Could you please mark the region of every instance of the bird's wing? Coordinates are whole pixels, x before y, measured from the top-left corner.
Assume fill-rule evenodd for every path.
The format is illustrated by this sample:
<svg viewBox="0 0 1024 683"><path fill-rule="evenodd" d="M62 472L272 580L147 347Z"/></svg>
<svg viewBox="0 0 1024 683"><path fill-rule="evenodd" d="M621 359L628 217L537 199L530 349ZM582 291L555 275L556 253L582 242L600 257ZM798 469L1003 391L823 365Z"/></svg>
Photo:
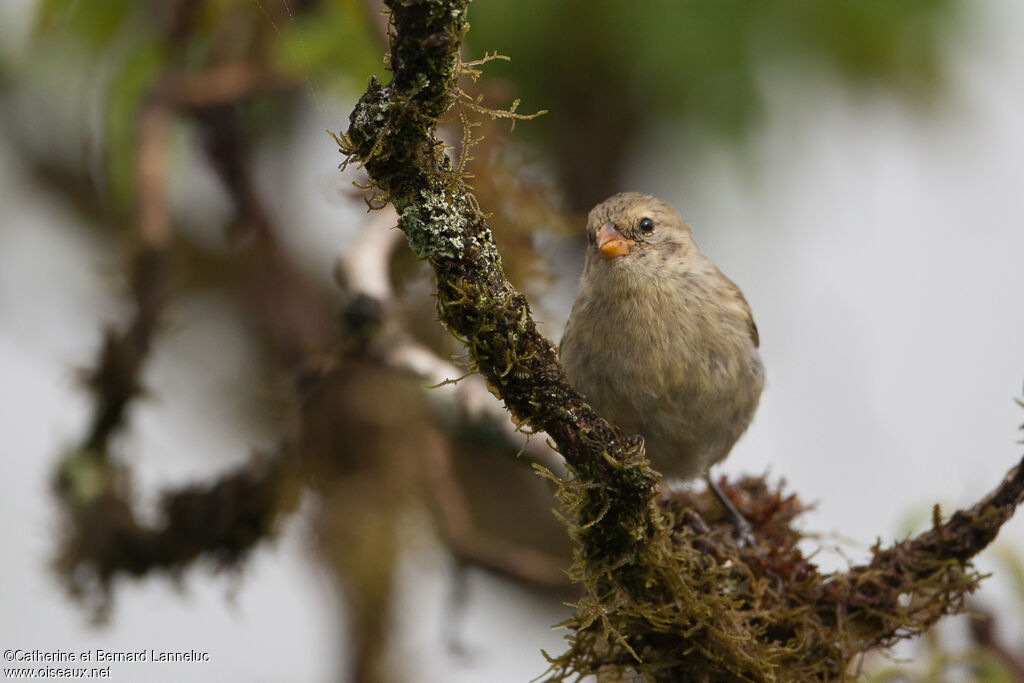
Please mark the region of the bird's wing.
<svg viewBox="0 0 1024 683"><path fill-rule="evenodd" d="M735 298L736 303L743 314L745 318L749 334L755 348L759 348L759 332L753 317L751 309L740 288L726 276L722 275L723 280L726 284L729 291Z"/></svg>

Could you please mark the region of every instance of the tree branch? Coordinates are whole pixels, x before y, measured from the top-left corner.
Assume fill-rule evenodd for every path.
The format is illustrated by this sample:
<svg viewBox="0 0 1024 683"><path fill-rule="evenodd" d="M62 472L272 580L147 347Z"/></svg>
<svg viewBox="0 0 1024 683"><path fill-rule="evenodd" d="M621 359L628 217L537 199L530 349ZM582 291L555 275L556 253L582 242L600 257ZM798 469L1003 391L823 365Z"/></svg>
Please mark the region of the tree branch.
<svg viewBox="0 0 1024 683"><path fill-rule="evenodd" d="M698 495L655 500L656 474L648 467L641 440L628 438L597 415L565 380L554 346L537 332L526 300L506 279L489 227L436 136L437 123L455 103L468 0L387 0L392 22L389 63L393 78L386 86L373 79L351 114L348 132L337 137L343 153L364 166L380 199L393 202L410 247L435 270L439 319L467 347L475 367L518 421L547 432L565 458L573 478L561 482L561 496L578 553L572 576L587 589L573 620L570 651L552 661L551 680L604 671L633 669L649 680L812 680L842 677L854 654L918 632L943 615L962 609L962 599L981 579L965 562L982 549L1016 508L1024 487L1017 469L991 497L926 534L886 550L875 549L873 562L844 574L821 575L796 547L801 535L789 524L803 509L794 496L786 498L759 480L746 480L740 497L743 509L755 522L756 548L737 548L721 513Z"/></svg>
<svg viewBox="0 0 1024 683"><path fill-rule="evenodd" d="M297 269L279 254L270 224L249 179L233 114L217 117L217 104L233 98L244 98L257 89L278 87L279 80L265 79L265 70L254 67L216 67L186 78L166 68L152 86L138 113L135 176L136 242L131 264L132 317L122 330L107 330L95 367L83 374L94 397L93 419L78 448L64 455L54 478L54 488L66 513L64 534L54 564L58 575L74 596L85 596L91 586L99 590L95 616L105 617L112 580L120 573L139 576L156 569L179 571L205 553L223 565L236 563L256 544L271 535L276 518L293 510L297 500L284 498L294 465L285 445L273 458L256 458L207 485L192 485L162 494L157 524L140 522L131 493L130 469L110 457L112 437L124 426L130 403L145 392L141 377L169 296L170 254L173 236L167 201L170 130L176 115L184 109L209 129L219 125L210 151L211 161L223 178L240 217L254 224L263 257L263 280L269 275L274 286L249 286L261 309L252 315L293 359L326 344L327 310L300 278Z"/></svg>
<svg viewBox="0 0 1024 683"><path fill-rule="evenodd" d="M446 428L482 430L502 439L530 463L536 463L562 477L565 473L564 460L547 444L547 435L541 434L528 439L488 389L481 377L475 374L466 375L465 370L440 356L399 329L400 321L396 320L397 304L390 280L389 260L402 235L396 228L398 217L390 205L373 214L356 241L339 258L335 268L335 278L347 296L344 318L375 317L373 325L380 328L372 342L375 356L388 367L414 375L430 386L425 387L425 396Z"/></svg>
<svg viewBox="0 0 1024 683"><path fill-rule="evenodd" d="M554 346L537 331L527 300L506 280L489 227L462 184L434 133L437 123L454 101L454 83L459 71L459 46L466 28L466 0L411 2L388 1L394 27L390 58L393 80L384 87L374 78L350 117L350 129L341 139L343 151L364 164L372 181L390 198L399 214L399 223L414 251L432 265L437 279L437 303L442 323L468 346L472 360L489 385L498 392L515 419L549 434L581 482L600 484L587 494L584 513L596 522L581 534L586 548L590 538L599 538L602 552L626 553L645 537L656 478L646 462L640 442L624 439L621 433L598 416L564 378Z"/></svg>

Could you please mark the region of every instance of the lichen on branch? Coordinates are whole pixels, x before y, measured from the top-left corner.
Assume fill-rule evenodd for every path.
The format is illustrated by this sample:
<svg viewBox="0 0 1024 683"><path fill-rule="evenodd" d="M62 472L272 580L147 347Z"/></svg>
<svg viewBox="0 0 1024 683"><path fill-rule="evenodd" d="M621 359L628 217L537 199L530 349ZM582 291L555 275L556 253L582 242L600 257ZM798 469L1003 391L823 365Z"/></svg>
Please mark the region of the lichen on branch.
<svg viewBox="0 0 1024 683"><path fill-rule="evenodd" d="M729 520L706 494L657 495L657 475L649 468L640 439L625 436L595 413L565 380L554 346L537 331L526 299L507 281L488 223L436 135L436 127L458 99L459 47L467 29L467 0L384 0L390 11L390 83L382 84L373 77L350 117L350 128L336 137L347 160L365 166L376 202L391 201L411 248L434 269L440 321L468 348L474 366L498 394L516 420L549 435L564 456L572 477L559 482L559 495L577 555L570 575L586 589L568 626L569 650L551 661L550 681L600 672L636 671L647 680L829 680L843 677L854 655L920 632L942 616L962 610L963 598L981 579L967 562L990 541L1024 496L1024 476L1015 469L992 497L923 535L887 549L875 548L872 562L844 573L824 575L796 547L802 536L791 523L805 509L796 498L753 478L728 488L755 527L755 545L740 548L732 538Z"/></svg>
<svg viewBox="0 0 1024 683"><path fill-rule="evenodd" d="M516 419L549 434L581 480L601 484L587 496L591 521L598 521L585 536L604 535L601 548L605 553L611 541L624 553L646 535L647 510L654 493L655 475L649 468L638 443L627 439L594 412L564 378L554 346L537 331L526 299L506 279L490 229L436 136L436 125L456 100L456 80L460 69L459 48L467 27L465 0L431 0L404 2L388 1L393 28L389 64L394 78L384 86L373 77L350 117L349 131L337 137L346 155L364 166L376 190L394 204L411 248L434 268L437 284L437 303L442 323L468 347L474 365L501 396Z"/></svg>

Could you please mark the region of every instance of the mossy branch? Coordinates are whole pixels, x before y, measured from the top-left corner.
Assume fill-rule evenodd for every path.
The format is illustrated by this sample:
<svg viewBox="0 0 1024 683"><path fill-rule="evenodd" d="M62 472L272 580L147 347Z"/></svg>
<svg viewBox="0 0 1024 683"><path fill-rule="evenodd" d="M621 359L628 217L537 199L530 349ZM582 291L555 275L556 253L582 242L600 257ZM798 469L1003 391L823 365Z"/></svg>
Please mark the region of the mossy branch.
<svg viewBox="0 0 1024 683"><path fill-rule="evenodd" d="M589 509L595 522L583 535L588 547L593 536L603 536L592 546L607 554L610 544L625 553L646 535L648 511L657 476L649 469L639 443L628 440L593 411L564 378L554 346L537 331L527 301L506 279L489 227L435 135L437 123L457 99L456 79L460 72L459 48L467 28L465 0L428 0L416 2L388 1L393 27L389 64L394 78L385 86L373 78L351 115L349 131L339 138L344 152L364 166L373 184L392 201L400 216L400 225L414 251L433 266L437 279L437 301L442 323L469 348L475 366L502 397L515 418L549 434L581 481L594 482Z"/></svg>
<svg viewBox="0 0 1024 683"><path fill-rule="evenodd" d="M733 488L741 508L754 523L757 547L737 548L719 508L705 497L655 498L657 475L649 468L640 440L626 437L594 412L565 380L554 346L538 333L525 298L508 283L487 222L436 135L436 126L458 99L459 48L466 30L468 0L384 0L391 13L389 66L394 78L384 86L374 77L353 111L348 132L337 137L347 162L359 162L368 173L376 199L392 201L411 248L435 270L439 319L467 348L476 367L516 419L550 435L573 474L559 486L578 557L571 574L587 589L571 621L570 651L552 660L551 680L610 670L632 669L648 680L828 680L842 677L855 654L919 632L944 615L962 610L963 598L980 580L967 561L987 545L1024 496L1024 476L1017 468L992 496L922 536L884 550L875 548L873 562L841 574L823 575L796 548L801 536L790 524L804 509L794 496L785 497L756 478Z"/></svg>
<svg viewBox="0 0 1024 683"><path fill-rule="evenodd" d="M108 616L113 579L125 575L139 577L159 569L177 574L203 555L213 560L217 567L235 567L258 544L272 535L274 524L298 505L297 491L289 474L294 467L283 454L252 460L208 484L186 486L163 495L158 505L160 521L155 524L142 521L123 490L127 473L122 468L98 465L90 452L78 451L66 456L57 475L62 497L69 512L67 532L54 563L58 576L71 595L81 598L94 597L95 618L101 622Z"/></svg>

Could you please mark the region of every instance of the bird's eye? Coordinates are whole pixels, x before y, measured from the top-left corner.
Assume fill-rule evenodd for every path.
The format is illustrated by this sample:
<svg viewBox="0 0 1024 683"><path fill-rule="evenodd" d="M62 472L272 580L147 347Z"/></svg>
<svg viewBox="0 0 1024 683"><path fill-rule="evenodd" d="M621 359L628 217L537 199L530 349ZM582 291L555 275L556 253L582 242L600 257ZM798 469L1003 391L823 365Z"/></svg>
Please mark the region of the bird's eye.
<svg viewBox="0 0 1024 683"><path fill-rule="evenodd" d="M587 240L588 244L592 246L596 244L596 236L594 232L587 230L586 237L587 235Z"/></svg>
<svg viewBox="0 0 1024 683"><path fill-rule="evenodd" d="M646 217L641 219L639 223L639 227L640 231L646 234L652 233L654 229L654 222L649 218Z"/></svg>

